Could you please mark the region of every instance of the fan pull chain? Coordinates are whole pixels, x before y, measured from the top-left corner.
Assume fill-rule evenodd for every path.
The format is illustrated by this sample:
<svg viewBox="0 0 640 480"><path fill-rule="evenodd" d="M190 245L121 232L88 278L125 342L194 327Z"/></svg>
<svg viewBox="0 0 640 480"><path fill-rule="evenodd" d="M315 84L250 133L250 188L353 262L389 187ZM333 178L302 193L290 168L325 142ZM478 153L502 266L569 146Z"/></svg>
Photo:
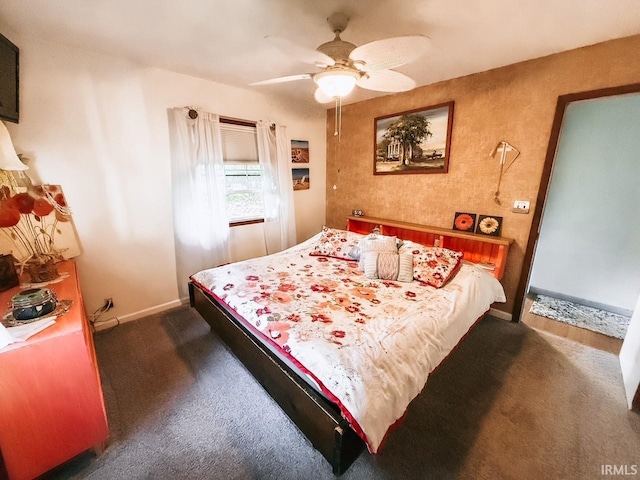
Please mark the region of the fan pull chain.
<svg viewBox="0 0 640 480"><path fill-rule="evenodd" d="M335 101L336 101L335 113L334 124L334 136L338 137L338 141L340 141L341 133L342 116L341 113L341 97L336 97Z"/></svg>
<svg viewBox="0 0 640 480"><path fill-rule="evenodd" d="M337 137L337 141L333 142L334 144L334 154L336 161L337 166L336 173L336 177L335 182L332 188L335 194L336 193L340 182L341 162L341 148L340 137L339 124L341 123L341 119L340 114L338 114L339 107L341 107L341 103L337 97L336 99L336 113L335 117L336 127L334 133L334 137Z"/></svg>

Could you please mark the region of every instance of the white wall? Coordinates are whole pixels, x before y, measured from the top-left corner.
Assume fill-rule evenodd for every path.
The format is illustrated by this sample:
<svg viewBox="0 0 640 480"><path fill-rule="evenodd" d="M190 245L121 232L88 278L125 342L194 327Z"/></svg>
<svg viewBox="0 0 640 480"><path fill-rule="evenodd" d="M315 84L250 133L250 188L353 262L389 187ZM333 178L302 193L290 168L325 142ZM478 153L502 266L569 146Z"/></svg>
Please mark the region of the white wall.
<svg viewBox="0 0 640 480"><path fill-rule="evenodd" d="M531 290L549 291L628 311L633 310L640 291L640 191L638 184L640 177L640 93L571 103L566 110L544 213L530 281Z"/></svg>
<svg viewBox="0 0 640 480"><path fill-rule="evenodd" d="M640 298L639 296L619 356L622 374L629 408L632 408L632 403L636 392L640 387Z"/></svg>
<svg viewBox="0 0 640 480"><path fill-rule="evenodd" d="M287 126L290 138L308 140L310 145L311 190L295 193L298 240L303 240L318 232L325 221L325 144L326 112L320 108L313 112L302 112L294 105L284 105L276 99L255 91L235 88L196 78L139 65L130 60L95 54L4 31L20 49L20 124L7 124L17 151L31 158L31 174L45 183L61 184L73 213L84 253L77 259L86 308L90 312L100 307L105 297L113 297L116 306L113 313L123 319L131 319L176 304L178 300L172 220L170 163L167 108L178 106L197 106L214 113L249 120L269 119ZM261 226L233 228L233 255L236 260L265 253L260 247Z"/></svg>

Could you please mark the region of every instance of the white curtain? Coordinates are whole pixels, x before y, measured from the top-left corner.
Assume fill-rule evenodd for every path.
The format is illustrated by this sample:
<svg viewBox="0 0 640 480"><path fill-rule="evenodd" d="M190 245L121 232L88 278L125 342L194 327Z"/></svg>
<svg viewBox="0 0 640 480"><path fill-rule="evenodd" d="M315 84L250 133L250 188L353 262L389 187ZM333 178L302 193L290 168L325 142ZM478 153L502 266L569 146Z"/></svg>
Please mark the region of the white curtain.
<svg viewBox="0 0 640 480"><path fill-rule="evenodd" d="M264 240L267 254L278 252L296 244L296 231L292 181L290 164L291 154L291 146L284 126L279 126L263 120L257 123L258 156L262 171L264 191Z"/></svg>
<svg viewBox="0 0 640 480"><path fill-rule="evenodd" d="M189 276L201 270L230 262L229 227L226 210L226 192L219 116L197 110L197 118L189 118L190 108L174 108L169 110L169 120L171 147L173 216L178 287L181 300L188 297L188 289L187 285Z"/></svg>

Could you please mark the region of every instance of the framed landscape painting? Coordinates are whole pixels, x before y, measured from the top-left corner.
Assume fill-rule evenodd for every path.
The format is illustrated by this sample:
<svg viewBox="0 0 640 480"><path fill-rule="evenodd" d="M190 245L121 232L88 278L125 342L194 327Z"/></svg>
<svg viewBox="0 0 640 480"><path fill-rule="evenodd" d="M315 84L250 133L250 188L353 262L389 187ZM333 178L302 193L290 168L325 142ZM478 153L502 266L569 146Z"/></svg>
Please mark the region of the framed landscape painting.
<svg viewBox="0 0 640 480"><path fill-rule="evenodd" d="M448 169L454 101L447 103L386 116L375 118L374 123L375 144L374 175L425 173L447 173Z"/></svg>

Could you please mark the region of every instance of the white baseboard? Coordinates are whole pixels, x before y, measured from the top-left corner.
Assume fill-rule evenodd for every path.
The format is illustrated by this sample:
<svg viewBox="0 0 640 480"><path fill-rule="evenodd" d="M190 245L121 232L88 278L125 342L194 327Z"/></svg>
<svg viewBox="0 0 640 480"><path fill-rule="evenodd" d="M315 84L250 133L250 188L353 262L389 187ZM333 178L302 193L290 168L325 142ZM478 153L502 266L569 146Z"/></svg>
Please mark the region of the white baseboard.
<svg viewBox="0 0 640 480"><path fill-rule="evenodd" d="M630 317L633 315L633 311L625 308L611 305L565 294L535 287L530 285L528 293L538 295L542 295L579 304L585 306L590 307L625 316Z"/></svg>
<svg viewBox="0 0 640 480"><path fill-rule="evenodd" d="M189 299L189 298L176 300L145 309L122 316L115 317L95 325L95 330L98 331L111 328L119 323L124 323L146 317L147 316L165 311L182 305L188 303Z"/></svg>
<svg viewBox="0 0 640 480"><path fill-rule="evenodd" d="M508 321L512 321L512 314L499 310L492 308L490 308L489 312L488 312L491 316Z"/></svg>

